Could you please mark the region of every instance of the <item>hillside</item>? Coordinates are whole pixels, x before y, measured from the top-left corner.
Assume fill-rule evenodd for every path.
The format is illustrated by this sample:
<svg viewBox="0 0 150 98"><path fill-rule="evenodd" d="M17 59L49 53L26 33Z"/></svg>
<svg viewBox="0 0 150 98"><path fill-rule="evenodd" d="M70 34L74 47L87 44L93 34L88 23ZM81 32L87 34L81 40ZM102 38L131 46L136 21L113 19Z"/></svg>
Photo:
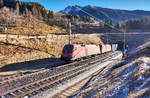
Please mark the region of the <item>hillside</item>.
<svg viewBox="0 0 150 98"><path fill-rule="evenodd" d="M150 54L149 49L150 49L149 44L144 44L145 48L144 49L140 49L140 51L136 52L127 58L120 62L116 64L111 64L107 66L104 70L100 72L96 78L96 79L91 80L84 88L77 93L75 97L80 98L121 98L149 98L150 96L150 56L149 58Z"/></svg>
<svg viewBox="0 0 150 98"><path fill-rule="evenodd" d="M94 19L87 17L83 17L78 15L74 15L58 13L45 9L42 5L36 2L24 2L16 0L0 0L0 15L1 13L0 20L0 32L5 30L2 30L6 28L8 29L8 31L4 33L18 34L41 34L58 33L62 33L66 32L66 29L68 29L68 22L71 21L73 27L82 23L86 23L87 24L96 22L94 20ZM1 32L3 33L5 32ZM14 33L15 32L17 33Z"/></svg>
<svg viewBox="0 0 150 98"><path fill-rule="evenodd" d="M52 61L54 58L54 60L60 58L61 53L64 46L64 45L68 44L68 36L66 35L51 35L51 34L48 36L26 36L20 35L20 37L16 37L12 35L7 36L7 41L5 37L0 37L0 68L4 66L9 66L10 68L12 64L13 65L19 64L20 66L24 66L24 64L28 66L32 65L35 63L36 65L48 63ZM79 34L75 36L72 36L73 38L72 42L74 43L83 44L98 44L102 43L101 39L99 34ZM29 63L24 63L24 62L28 62ZM30 64L29 62L30 60Z"/></svg>
<svg viewBox="0 0 150 98"><path fill-rule="evenodd" d="M25 16L31 15L35 16L41 19L44 19L53 18L53 12L44 8L42 5L36 2L22 2L18 0L0 0L0 8L6 7L12 9L12 10L16 10L17 12L17 14L22 14L27 15Z"/></svg>
<svg viewBox="0 0 150 98"><path fill-rule="evenodd" d="M13 64L25 62L30 62L28 61L34 62L34 60L39 63L41 64L41 60L45 61L45 63L50 62L46 60L48 59L46 58L59 58L62 51L63 46L68 43L68 36L60 34L61 33L66 33L68 28L68 21L71 20L72 22L72 27L79 22L83 23L87 23L91 22L92 23L93 21L87 17L81 17L77 15L73 15L58 13L56 13L48 10L38 3L34 2L23 2L16 0L0 0L0 53L1 59L0 57L1 64L0 62L0 67L4 66L8 64ZM90 44L100 44L101 42L100 35L98 34L94 34L96 35L80 35L79 34L77 38L74 38L73 43ZM53 17L47 17L47 15L51 12L52 12Z"/></svg>
<svg viewBox="0 0 150 98"><path fill-rule="evenodd" d="M38 16L37 18L38 14L33 14L34 11L28 9L28 5L33 6L38 9L42 12L47 10L39 4L38 3L30 2L29 3L17 1L15 0L1 0L0 5L1 3L0 14L0 33L6 35L4 34L9 34L5 37L1 36L0 40L1 46L0 44L1 51L0 49L0 54L3 58L1 59L6 61L1 65L34 60L35 60L54 57L57 58L60 56L63 46L68 43L68 37L60 37L64 36L60 33L64 33L67 32L68 28L68 24L69 18L72 22L72 29L73 35L79 33L87 33L85 34L78 34L78 37L73 38L73 43L90 44L98 44L102 43L102 41L105 43L114 43L119 40L122 40L123 35L104 35L100 36L100 34L95 34L95 33L99 33L103 32L109 29L105 29L105 26L89 17L81 17L78 15L74 15L58 13L53 13L54 17L49 19L45 21L45 18L41 18L41 20ZM142 44L147 41L149 36L145 35L148 37L142 36L137 36L131 35L133 36L127 35L128 40L126 41L129 46L135 46L130 48L134 48L137 46ZM53 37L48 38L46 37L50 34L54 34L59 33L58 36L61 35L57 38ZM25 35L25 38L21 37L17 37L13 38L14 37L8 37L12 35L10 34L16 34L21 36ZM15 6L15 9L13 4L19 4L19 11ZM30 13L25 13L24 7L29 10L27 11ZM47 36L43 38L38 38L38 36ZM5 4L9 2L13 3L12 4L12 5ZM90 34L94 33L95 35ZM143 40L139 40L139 38L141 39ZM137 41L132 41L135 40Z"/></svg>
<svg viewBox="0 0 150 98"><path fill-rule="evenodd" d="M90 5L82 7L80 6L74 5L76 6L69 6L63 10L59 12L64 13L68 13L73 15L77 15L75 14L82 16L88 16L87 14L80 10L83 10L89 13L99 19L104 20L110 20L110 18L113 22L120 21L118 22L123 22L125 20L135 19L144 17L145 16L149 17L150 15L150 11L138 10L134 10L132 11L126 10L112 9L99 7Z"/></svg>
<svg viewBox="0 0 150 98"><path fill-rule="evenodd" d="M11 11L7 8L2 8L0 11L1 16L0 17L0 31L1 33L14 34L33 35L40 34L44 34L59 33L65 32L65 30L60 27L56 26L51 26L46 24L45 22L34 17L24 17L20 15L16 15L15 12ZM7 30L2 30L5 28L7 28Z"/></svg>

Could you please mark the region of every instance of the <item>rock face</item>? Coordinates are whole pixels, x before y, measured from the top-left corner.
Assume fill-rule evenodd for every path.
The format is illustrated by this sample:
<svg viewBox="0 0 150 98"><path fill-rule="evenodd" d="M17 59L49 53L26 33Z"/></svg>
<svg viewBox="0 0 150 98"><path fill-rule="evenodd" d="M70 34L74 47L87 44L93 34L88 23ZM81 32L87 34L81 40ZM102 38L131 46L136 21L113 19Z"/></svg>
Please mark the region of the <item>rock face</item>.
<svg viewBox="0 0 150 98"><path fill-rule="evenodd" d="M69 6L63 10L59 12L63 13L67 13L75 15L76 14L82 16L88 16L87 14L80 10L83 10L98 18L102 20L105 20L110 19L114 21L118 21L121 22L127 19L132 19L141 18L145 16L149 16L148 17L150 16L150 11L138 10L128 11L130 10L125 10L113 9L105 8L94 6L89 5L87 6L81 7L76 5L74 6Z"/></svg>

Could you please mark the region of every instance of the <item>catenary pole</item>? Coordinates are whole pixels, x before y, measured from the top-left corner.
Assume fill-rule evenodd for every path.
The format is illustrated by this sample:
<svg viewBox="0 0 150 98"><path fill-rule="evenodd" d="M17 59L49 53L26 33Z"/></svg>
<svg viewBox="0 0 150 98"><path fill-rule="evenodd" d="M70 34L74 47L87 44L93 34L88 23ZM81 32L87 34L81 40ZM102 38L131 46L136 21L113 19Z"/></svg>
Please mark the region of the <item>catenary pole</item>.
<svg viewBox="0 0 150 98"><path fill-rule="evenodd" d="M71 39L72 30L71 27L71 21L69 21L69 44L72 44Z"/></svg>

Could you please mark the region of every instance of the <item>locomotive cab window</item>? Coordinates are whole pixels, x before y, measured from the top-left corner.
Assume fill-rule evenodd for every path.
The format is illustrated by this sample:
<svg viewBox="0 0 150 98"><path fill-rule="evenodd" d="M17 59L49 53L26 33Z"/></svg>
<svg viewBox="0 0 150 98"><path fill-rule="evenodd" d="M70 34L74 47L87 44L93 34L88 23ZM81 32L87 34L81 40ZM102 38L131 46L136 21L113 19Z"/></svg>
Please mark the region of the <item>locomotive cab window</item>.
<svg viewBox="0 0 150 98"><path fill-rule="evenodd" d="M64 45L63 53L71 53L73 49L73 45L66 45L65 47Z"/></svg>

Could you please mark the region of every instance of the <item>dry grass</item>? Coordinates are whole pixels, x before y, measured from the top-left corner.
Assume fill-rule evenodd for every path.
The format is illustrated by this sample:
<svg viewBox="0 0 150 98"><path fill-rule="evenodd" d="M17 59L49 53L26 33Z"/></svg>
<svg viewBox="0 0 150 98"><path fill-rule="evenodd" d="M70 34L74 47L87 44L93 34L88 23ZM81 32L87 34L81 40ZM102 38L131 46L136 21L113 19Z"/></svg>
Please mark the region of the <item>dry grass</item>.
<svg viewBox="0 0 150 98"><path fill-rule="evenodd" d="M33 17L29 18L22 17L17 19L15 24L6 26L5 25L1 26L1 28L3 27L7 27L7 31L1 33L17 34L28 35L37 35L37 34L39 35L44 34L59 33L65 32L65 30L57 26L51 26L46 24L45 22L37 20L37 19Z"/></svg>
<svg viewBox="0 0 150 98"><path fill-rule="evenodd" d="M22 38L18 38L10 37L6 39L7 38L0 38L0 65L1 67L7 65L5 64L19 63L21 62L35 60L49 58L59 58L61 54L63 48L65 44L68 44L68 37L63 36L62 38L26 38L28 39ZM19 15L15 12L5 7L4 8L0 10L0 22L2 22L2 24L0 26L0 33L10 34L27 35L45 35L55 33L63 33L67 31L63 29L62 28L57 26L53 26L47 25L44 21L36 19L35 17L31 16L26 17L24 16ZM100 35L96 34L89 34L91 35L85 34L80 34L76 36L78 37L72 40L73 43L86 44L101 44ZM59 20L63 14L60 14L54 13L54 19ZM7 30L2 30L5 28L7 28Z"/></svg>
<svg viewBox="0 0 150 98"><path fill-rule="evenodd" d="M4 7L5 8L0 9L0 15L1 13L0 18L0 30L4 29L2 28L6 28L8 29L0 33L16 34L23 34L28 35L35 34L33 35L40 34L38 35L43 34L59 33L61 33L67 31L65 30L60 27L56 26L52 26L48 25L43 21L32 16L27 16L19 15L15 12L17 11L13 11L8 8Z"/></svg>
<svg viewBox="0 0 150 98"><path fill-rule="evenodd" d="M0 55L4 56L1 59L2 62L3 60L3 64L2 65L6 64L10 64L15 63L27 61L41 59L54 57L55 58L59 58L61 54L62 50L64 46L64 45L68 44L68 37L66 36L64 36L58 35L62 37L54 38L49 38L37 39L39 38L34 39L30 39L14 38L8 38L7 40L9 44L6 44L6 40L2 38L0 40L1 44L0 45ZM75 38L73 39L73 43L88 44L101 44L100 35L96 34L86 35L88 34L80 34Z"/></svg>

